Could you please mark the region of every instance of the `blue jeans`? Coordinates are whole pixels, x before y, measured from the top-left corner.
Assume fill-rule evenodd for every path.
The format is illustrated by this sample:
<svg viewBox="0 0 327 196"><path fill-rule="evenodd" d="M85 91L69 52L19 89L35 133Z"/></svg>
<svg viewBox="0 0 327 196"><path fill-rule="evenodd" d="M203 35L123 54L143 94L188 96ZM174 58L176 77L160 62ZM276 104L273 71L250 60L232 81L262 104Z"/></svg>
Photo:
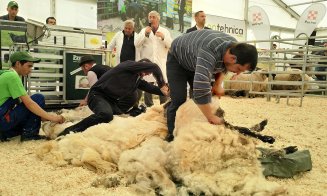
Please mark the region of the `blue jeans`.
<svg viewBox="0 0 327 196"><path fill-rule="evenodd" d="M38 135L41 123L41 118L30 111L26 107L23 103L17 104L17 98L16 100L9 98L5 103L0 106L0 131L3 137L8 138L14 137L20 135L29 136ZM43 95L39 94L35 94L30 97L35 102L43 109L45 105L45 100Z"/></svg>

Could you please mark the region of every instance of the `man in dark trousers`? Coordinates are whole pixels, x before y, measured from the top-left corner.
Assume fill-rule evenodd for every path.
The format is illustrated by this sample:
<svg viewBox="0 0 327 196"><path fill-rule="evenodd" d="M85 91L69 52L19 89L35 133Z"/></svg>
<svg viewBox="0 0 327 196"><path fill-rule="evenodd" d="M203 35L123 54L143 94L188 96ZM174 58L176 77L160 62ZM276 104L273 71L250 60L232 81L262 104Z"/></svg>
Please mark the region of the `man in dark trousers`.
<svg viewBox="0 0 327 196"><path fill-rule="evenodd" d="M171 101L167 108L167 119L168 133L166 140L171 142L174 138L173 133L175 126L175 120L176 112L180 106L186 101L187 95L187 82L193 90L193 99L210 124L222 124L224 120L211 113L211 98L213 93L219 96L224 95L224 90L222 86L224 75L227 71L233 72L238 74L247 70L253 71L257 66L258 54L256 48L252 45L244 43L237 43L236 39L225 33L212 30L202 30L185 34L175 39L172 44L167 59L167 74L170 91ZM215 84L211 88L211 80L213 75L215 75Z"/></svg>
<svg viewBox="0 0 327 196"><path fill-rule="evenodd" d="M196 24L195 26L188 29L187 29L186 33L187 33L198 30L207 29L211 29L207 27L205 27L206 17L206 13L205 15L204 11L199 11L194 14L194 17Z"/></svg>
<svg viewBox="0 0 327 196"><path fill-rule="evenodd" d="M112 68L106 65L96 64L96 63L92 55L87 55L80 58L79 65L83 71L86 76L87 74L88 83L89 81L89 86L92 87L104 73L111 69ZM84 100L81 101L79 106L82 106L87 105L87 95Z"/></svg>
<svg viewBox="0 0 327 196"><path fill-rule="evenodd" d="M63 116L48 113L43 109L45 105L45 100L43 95L37 93L30 96L28 94L23 86L21 77L29 75L31 73L34 63L40 62L41 59L32 57L28 52L23 51L19 51L14 53L9 57L12 64L11 70L0 70L0 140L5 141L10 138L21 135L21 141L45 139L45 136L38 135L41 124L41 119L59 123L65 122Z"/></svg>
<svg viewBox="0 0 327 196"><path fill-rule="evenodd" d="M100 123L107 123L113 120L114 116L112 116L127 113L134 105L138 96L137 89L140 89L150 93L167 96L169 92L168 88L165 83L161 70L158 65L153 63L146 59L143 59L138 62L132 61L126 61L121 63L104 74L92 87L89 92L88 99L88 107L95 113L72 126L65 129L59 136L65 135L71 132L82 132L87 129L87 128ZM153 85L142 79L143 76L151 74L152 73L156 79L158 86Z"/></svg>

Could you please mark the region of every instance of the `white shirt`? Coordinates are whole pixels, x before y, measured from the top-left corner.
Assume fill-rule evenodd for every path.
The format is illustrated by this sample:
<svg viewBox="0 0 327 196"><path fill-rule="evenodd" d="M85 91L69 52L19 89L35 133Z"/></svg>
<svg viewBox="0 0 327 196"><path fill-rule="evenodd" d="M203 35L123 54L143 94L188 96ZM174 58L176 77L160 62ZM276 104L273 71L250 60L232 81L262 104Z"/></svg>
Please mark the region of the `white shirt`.
<svg viewBox="0 0 327 196"><path fill-rule="evenodd" d="M170 33L167 29L160 26L159 26L157 31L163 33L164 35L164 40L163 40L159 37L155 36L151 30L149 37L145 37L145 29L147 28L143 28L134 41L135 47L138 48L139 52L139 59L146 58L157 64L161 69L165 82L167 82L166 65L167 55L171 45L172 41L172 39ZM152 74L148 76L143 77L145 78L143 79L149 82L156 82Z"/></svg>
<svg viewBox="0 0 327 196"><path fill-rule="evenodd" d="M96 73L92 71L88 71L87 75L88 83L89 81L89 86L92 87L98 80ZM91 67L93 67L97 64L95 64Z"/></svg>
<svg viewBox="0 0 327 196"><path fill-rule="evenodd" d="M124 39L124 33L122 31L118 31L120 32L117 32L109 44L109 50L112 51L116 48L116 52L115 59L116 65L120 63L120 59L121 51ZM139 53L137 48L135 46L135 59L138 59ZM136 39L137 33L134 33L134 44Z"/></svg>

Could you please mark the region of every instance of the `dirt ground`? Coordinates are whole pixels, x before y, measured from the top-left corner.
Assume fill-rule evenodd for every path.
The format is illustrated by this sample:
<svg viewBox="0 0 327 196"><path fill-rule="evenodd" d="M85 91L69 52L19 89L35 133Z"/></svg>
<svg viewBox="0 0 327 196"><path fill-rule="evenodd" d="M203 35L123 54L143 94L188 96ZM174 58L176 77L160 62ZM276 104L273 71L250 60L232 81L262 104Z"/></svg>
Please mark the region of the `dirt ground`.
<svg viewBox="0 0 327 196"><path fill-rule="evenodd" d="M274 100L268 102L265 98L260 98L248 99L242 98L234 99L227 97L221 98L221 107L226 111L226 120L236 125L249 127L267 118L269 123L263 133L276 137L276 142L272 145L268 145L258 142L258 146L278 148L294 145L298 146L299 150L308 149L312 155L313 168L311 171L300 174L291 179L286 179L268 178L269 181L275 181L289 188L290 195L327 195L327 136L326 138L327 125L325 121L327 118L327 98L304 97L303 106L299 107L301 99L297 98L290 99L288 106L285 98L278 103ZM100 176L86 169L77 167L55 167L47 164L39 160L34 153L35 149L44 141L19 142L19 137L18 137L9 142L0 143L0 195L134 195L128 188L111 189L95 188L91 186L91 182L95 179Z"/></svg>

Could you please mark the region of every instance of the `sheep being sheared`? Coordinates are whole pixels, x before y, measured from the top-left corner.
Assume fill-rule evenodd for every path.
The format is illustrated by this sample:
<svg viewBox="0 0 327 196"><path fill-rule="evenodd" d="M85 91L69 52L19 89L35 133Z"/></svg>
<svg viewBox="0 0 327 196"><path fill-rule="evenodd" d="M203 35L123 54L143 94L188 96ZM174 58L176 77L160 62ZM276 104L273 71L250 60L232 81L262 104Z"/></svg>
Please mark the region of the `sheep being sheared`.
<svg viewBox="0 0 327 196"><path fill-rule="evenodd" d="M93 112L86 106L82 106L84 107L78 107L74 109L71 110L67 109L62 109L56 112L56 113L61 115L65 118L65 122L61 124L48 121L43 122L41 126L41 130L44 132L47 137L51 139L55 139L58 135L60 133L66 128L69 127L92 114Z"/></svg>
<svg viewBox="0 0 327 196"><path fill-rule="evenodd" d="M136 117L127 117L127 118L116 116L112 122L95 125L80 133L70 134L56 140L59 141L51 141L44 144L38 151L39 157L46 161L56 165L63 165L70 164L78 166L84 166L96 172L109 172L117 170L117 165L121 152L136 147L149 137L155 136L164 138L167 131L166 126L166 122L162 114L163 110L162 106L151 107L151 108L148 112Z"/></svg>
<svg viewBox="0 0 327 196"><path fill-rule="evenodd" d="M177 112L174 132L175 138L168 151L169 161L167 166L168 170L174 179L182 184L180 191L190 192L196 195L204 194L205 195L253 195L257 194L264 195L276 195L285 193L285 189L277 184L266 181L262 173L262 169L258 160L256 146L254 140L222 126L212 125L207 123L207 119L202 115L200 110L192 101L188 101L180 107ZM213 99L214 110L218 109L218 98Z"/></svg>
<svg viewBox="0 0 327 196"><path fill-rule="evenodd" d="M114 174L110 174L109 176L98 178L91 184L96 187L103 186L107 188L111 188L119 186L129 186L134 188L135 192L144 195L155 195L155 193L158 195L176 195L176 188L174 182L170 178L170 176L165 167L167 164L167 158L166 149L169 144L158 137L151 137L145 141L137 148L132 149L122 152L121 156L118 163L118 167L119 171Z"/></svg>
<svg viewBox="0 0 327 196"><path fill-rule="evenodd" d="M257 157L254 140L224 127L223 125L210 125L192 100L189 100L181 106L177 113L176 120L175 141L168 143L162 140L167 133L166 120L163 115L163 106L155 106L148 109L146 113L134 118L124 118L116 117L109 123L94 126L81 133L70 134L57 141L51 141L41 147L37 153L40 158L53 164L62 165L71 164L77 166L83 166L97 172L106 173L107 177L95 181L92 186L99 186L103 185L107 187L124 186L130 186L138 193L145 195L151 194L170 195L184 195L188 192L197 195L203 194L208 195L249 195L254 194L277 195L285 191L279 185L267 182L264 178ZM213 105L218 109L218 98L213 98ZM178 183L178 189L174 183Z"/></svg>

